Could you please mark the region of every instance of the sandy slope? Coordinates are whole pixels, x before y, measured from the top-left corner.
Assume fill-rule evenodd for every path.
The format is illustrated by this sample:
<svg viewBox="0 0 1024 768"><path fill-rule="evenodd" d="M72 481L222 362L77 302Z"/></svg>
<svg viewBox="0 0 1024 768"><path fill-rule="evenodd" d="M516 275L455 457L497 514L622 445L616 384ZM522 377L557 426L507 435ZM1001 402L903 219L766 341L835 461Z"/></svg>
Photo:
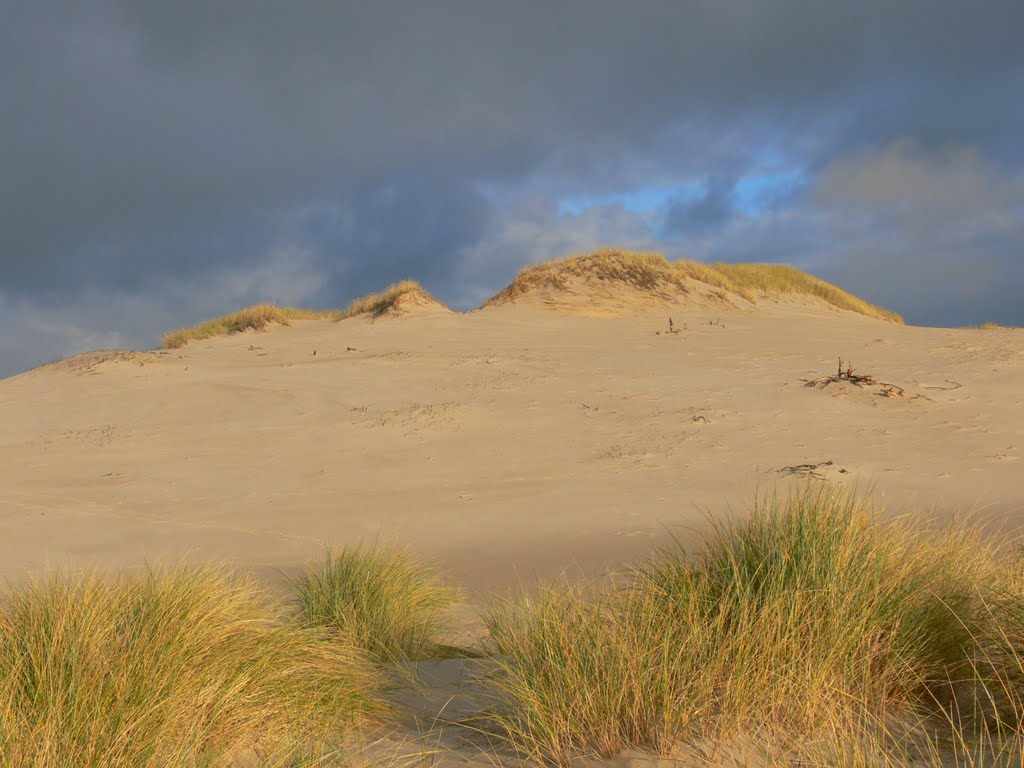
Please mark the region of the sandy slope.
<svg viewBox="0 0 1024 768"><path fill-rule="evenodd" d="M889 505L946 511L988 504L1016 524L1024 510L1024 332L908 328L822 307L765 304L757 309L649 308L614 318L552 312L539 297L463 315L423 310L399 319L299 322L292 327L202 341L174 351L85 356L0 382L0 575L12 577L45 564L134 564L157 556L229 559L259 568L289 567L320 554L328 543L344 544L383 533L442 559L471 590L510 584L521 574L554 573L574 561L591 571L646 550L670 530L685 536L702 522L700 507L742 503L756 487L792 482L780 468L832 459L821 471L832 481L873 480ZM802 380L833 372L839 355L864 372L907 389L903 399L844 384L809 390ZM665 334L669 314L685 332Z"/></svg>
<svg viewBox="0 0 1024 768"><path fill-rule="evenodd" d="M576 565L591 573L614 567L671 535L693 538L706 517L748 500L752 492L798 481L784 468L832 460L817 472L830 483L876 482L878 499L897 511L949 513L985 505L995 521L1015 527L1024 521L1024 332L928 329L900 326L807 302L731 306L690 294L688 308L586 292L564 295L540 293L462 316L422 305L397 318L297 322L291 327L195 342L174 351L88 354L0 382L0 577L15 577L44 565L136 565L156 557L226 558L272 576L321 555L324 547L379 536L395 538L443 561L472 596ZM441 751L436 766L518 765L515 755L449 723L482 707L466 683L473 661L453 660L422 664L425 687L401 692L400 727L374 745L372 762L390 764L412 751ZM809 389L804 381L835 372L839 354L863 372L906 389L903 398L846 383ZM450 641L467 644L478 626L471 603L450 617L457 630ZM598 764L636 768L658 764L640 754ZM669 315L681 332L667 334Z"/></svg>

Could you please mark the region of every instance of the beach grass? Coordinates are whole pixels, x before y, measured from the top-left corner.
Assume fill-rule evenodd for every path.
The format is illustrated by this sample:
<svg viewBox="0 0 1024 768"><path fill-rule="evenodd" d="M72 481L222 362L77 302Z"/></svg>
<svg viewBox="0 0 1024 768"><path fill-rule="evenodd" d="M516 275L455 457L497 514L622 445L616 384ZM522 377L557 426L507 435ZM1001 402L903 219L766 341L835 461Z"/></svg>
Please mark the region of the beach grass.
<svg viewBox="0 0 1024 768"><path fill-rule="evenodd" d="M489 726L519 752L546 763L565 766L578 756L609 757L630 746L669 754L701 744L752 743L767 754L847 755L839 764L882 764L880 755L914 754L928 762L928 755L968 754L982 742L988 754L1005 749L1019 731L1024 602L1015 569L968 524L956 522L940 526L885 515L871 508L867 495L809 485L789 497L759 496L747 514L717 519L695 554L674 545L638 563L627 585L590 589L559 582L494 604L485 617L492 643L486 683L493 695Z"/></svg>
<svg viewBox="0 0 1024 768"><path fill-rule="evenodd" d="M344 309L308 309L293 307L283 307L270 303L254 305L232 313L213 318L195 326L173 330L162 336L162 348L173 349L182 347L189 342L251 330L262 331L274 324L289 326L293 320L329 319L337 321L363 314L381 315L398 304L405 298L415 296L427 301L437 303L416 281L406 280L389 286L383 291L356 299Z"/></svg>
<svg viewBox="0 0 1024 768"><path fill-rule="evenodd" d="M967 328L985 330L1021 330L1022 326L1011 326L1003 325L992 322L987 322L974 326L966 326Z"/></svg>
<svg viewBox="0 0 1024 768"><path fill-rule="evenodd" d="M875 318L903 324L903 319L899 314L870 303L830 283L793 266L781 264L731 263L718 263L711 266L727 278L737 291L745 295L776 297L785 295L808 296L817 298L832 306Z"/></svg>
<svg viewBox="0 0 1024 768"><path fill-rule="evenodd" d="M189 342L251 330L262 331L272 324L289 325L292 320L305 319L340 319L340 313L335 310L311 310L292 307L282 307L272 304L259 304L242 309L236 312L213 318L193 327L176 329L165 334L162 339L162 346L170 350L182 347Z"/></svg>
<svg viewBox="0 0 1024 768"><path fill-rule="evenodd" d="M139 574L88 573L76 576L52 572L5 588L0 599L0 765L7 767L108 768L227 766L240 759L258 759L260 765L282 765L306 756L334 751L385 710L378 696L382 676L364 652L348 639L301 627L284 617L283 607L254 581L221 567L153 567Z"/></svg>
<svg viewBox="0 0 1024 768"><path fill-rule="evenodd" d="M297 619L303 626L327 629L355 639L369 654L381 663L396 664L425 659L437 655L442 612L453 605L457 599L457 592L445 584L440 571L417 556L409 549L379 542L331 550L319 565L308 568L293 581Z"/></svg>

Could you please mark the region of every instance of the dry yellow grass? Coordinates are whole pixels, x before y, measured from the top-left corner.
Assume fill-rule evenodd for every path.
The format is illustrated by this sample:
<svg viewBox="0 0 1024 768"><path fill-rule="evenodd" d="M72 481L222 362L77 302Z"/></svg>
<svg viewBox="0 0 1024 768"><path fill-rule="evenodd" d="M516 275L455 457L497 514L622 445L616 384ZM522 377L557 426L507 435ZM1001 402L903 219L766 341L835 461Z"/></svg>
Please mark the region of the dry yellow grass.
<svg viewBox="0 0 1024 768"><path fill-rule="evenodd" d="M683 262L671 263L660 253L604 249L589 254L561 259L524 268L511 284L486 302L484 306L510 301L539 288L569 289L571 279L585 277L594 280L619 283L669 298L675 293L688 291L687 277L696 277L687 273ZM700 274L714 279L715 275L704 265L699 265L705 268ZM721 284L722 288L731 289L729 285Z"/></svg>
<svg viewBox="0 0 1024 768"><path fill-rule="evenodd" d="M902 324L904 320L899 314L874 305L840 288L810 274L791 266L782 264L719 264L712 266L722 274L740 291L771 297L782 295L806 295L816 297L835 307L856 312L867 316Z"/></svg>
<svg viewBox="0 0 1024 768"><path fill-rule="evenodd" d="M815 297L835 307L898 323L904 322L898 314L873 305L823 280L791 266L774 264L708 264L686 260L668 261L661 253L605 249L586 254L535 265L523 269L512 283L486 302L484 306L508 302L537 289L568 290L573 279L579 278L618 283L668 299L691 291L693 280L716 288L723 300L732 294L755 304L760 297L776 297L784 295L803 295Z"/></svg>
<svg viewBox="0 0 1024 768"><path fill-rule="evenodd" d="M304 627L326 628L351 639L382 663L399 663L429 658L438 653L439 615L457 600L457 592L445 585L438 569L422 560L409 549L377 542L328 552L325 562L318 567L305 569L293 583L297 610L297 619Z"/></svg>
<svg viewBox="0 0 1024 768"><path fill-rule="evenodd" d="M746 742L750 759L728 765L1020 765L1020 728L1024 702L1024 617L1020 562L1011 552L997 552L972 526L959 521L943 527L885 515L854 491L808 485L787 498L759 497L748 515L716 520L697 554L677 546L658 552L635 568L635 581L614 589L560 582L540 587L535 595L497 601L484 617L493 641L486 684L495 695L490 717L494 732L526 756L557 766L570 766L577 757L613 757L629 746L671 754L710 745Z"/></svg>
<svg viewBox="0 0 1024 768"><path fill-rule="evenodd" d="M291 307L280 307L274 304L259 304L228 314L211 319L193 327L178 329L163 335L162 346L168 349L180 348L188 342L250 330L263 331L271 324L290 325L293 320L323 319L340 320L357 315L370 313L378 316L397 306L405 299L412 298L420 303L442 305L434 299L415 281L407 280L392 285L381 292L357 299L344 309L317 310Z"/></svg>
<svg viewBox="0 0 1024 768"><path fill-rule="evenodd" d="M262 331L270 324L290 325L290 320L301 319L328 319L341 317L338 310L311 310L289 307L281 307L271 304L259 304L228 314L211 319L193 327L174 330L164 335L162 339L162 346L169 349L180 348L188 342L250 330Z"/></svg>
<svg viewBox="0 0 1024 768"><path fill-rule="evenodd" d="M1021 330L1021 326L1006 326L991 322L986 322L976 326L967 326L967 328L974 328L982 330Z"/></svg>
<svg viewBox="0 0 1024 768"><path fill-rule="evenodd" d="M80 576L51 573L0 591L0 765L12 768L183 768L229 766L249 754L262 757L261 765L282 765L318 746L332 752L386 709L379 695L385 679L350 637L302 628L290 621L268 591L254 580L213 565L195 569L181 566L133 574L90 573Z"/></svg>
<svg viewBox="0 0 1024 768"><path fill-rule="evenodd" d="M380 292L357 299L341 312L341 319L362 314L370 314L378 316L401 305L405 300L430 305L444 306L430 295L418 282L411 280L405 280L389 286Z"/></svg>

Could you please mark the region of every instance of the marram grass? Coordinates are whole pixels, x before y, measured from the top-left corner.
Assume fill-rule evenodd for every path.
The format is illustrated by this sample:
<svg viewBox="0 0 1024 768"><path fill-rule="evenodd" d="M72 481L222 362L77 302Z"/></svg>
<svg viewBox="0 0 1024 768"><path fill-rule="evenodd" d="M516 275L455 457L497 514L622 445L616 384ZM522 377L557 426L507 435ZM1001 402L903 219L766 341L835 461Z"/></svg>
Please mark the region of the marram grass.
<svg viewBox="0 0 1024 768"><path fill-rule="evenodd" d="M261 765L276 765L302 754L335 749L383 709L377 694L383 682L365 653L343 638L301 628L282 617L268 594L253 581L218 567L192 567L154 568L138 575L113 575L95 572L80 576L51 573L5 589L0 597L0 766L7 768L171 768L227 766L241 758L257 756Z"/></svg>
<svg viewBox="0 0 1024 768"><path fill-rule="evenodd" d="M456 592L444 584L439 571L407 549L378 542L330 551L319 566L309 568L292 583L297 605L297 619L304 626L327 629L355 639L369 654L382 663L400 663L428 658L437 654L441 612L456 602Z"/></svg>
<svg viewBox="0 0 1024 768"><path fill-rule="evenodd" d="M626 746L672 753L698 745L750 741L775 757L755 764L806 764L793 755L820 756L823 765L911 765L894 756L913 754L927 765L952 752L965 758L976 751L1013 754L1024 687L1020 659L1024 641L1021 579L1011 576L1012 568L967 525L930 526L880 514L855 493L809 485L788 498L760 497L747 515L715 523L696 555L673 546L641 562L627 586L590 591L560 583L541 587L534 596L496 602L485 616L492 640L486 683L493 696L489 727L520 752L547 763L566 765L578 755L614 756Z"/></svg>
<svg viewBox="0 0 1024 768"><path fill-rule="evenodd" d="M289 326L292 320L325 319L340 320L362 314L378 315L395 306L403 297L414 294L434 301L416 281L407 280L388 286L384 291L357 299L344 309L315 310L291 307L280 307L274 304L259 304L228 314L214 318L192 327L179 329L166 333L162 339L162 347L170 349L179 348L192 341L251 330L261 331L273 324Z"/></svg>

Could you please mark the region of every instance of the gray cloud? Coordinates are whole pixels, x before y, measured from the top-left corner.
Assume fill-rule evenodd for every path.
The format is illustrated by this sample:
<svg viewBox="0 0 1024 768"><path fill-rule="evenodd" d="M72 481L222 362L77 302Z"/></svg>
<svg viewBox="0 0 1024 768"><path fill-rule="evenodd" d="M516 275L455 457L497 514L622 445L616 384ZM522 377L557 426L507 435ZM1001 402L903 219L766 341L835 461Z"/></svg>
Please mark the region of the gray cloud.
<svg viewBox="0 0 1024 768"><path fill-rule="evenodd" d="M718 177L708 181L701 196L695 199L676 202L669 207L665 215L664 231L669 235L676 235L688 238L703 236L721 229L734 215L736 204L734 197L735 179Z"/></svg>
<svg viewBox="0 0 1024 768"><path fill-rule="evenodd" d="M124 296L173 297L203 284L223 287L208 305L229 309L231 275L272 274L282 252L303 253L314 288L304 299L335 305L403 276L419 277L448 299L492 287L534 251L519 251L509 233L543 222L560 232L605 220L610 241L620 214L605 210L562 223L535 215L566 197L712 180L706 199L673 209L647 239L700 255L784 256L786 242L837 273L855 275L868 250L824 248L819 238L842 230L844 216L877 215L886 205L864 202L868 189L841 190L836 163L847 158L844 176L899 139L909 139L930 159L953 147L1016 174L1024 161L1024 63L1016 31L1024 27L1024 5L927 1L809 4L793 0L735 3L595 0L506 3L470 1L281 4L267 0L161 3L151 0L2 3L5 22L0 32L0 297L43 309L73 306L85 290L103 294L112 307ZM750 221L714 179L742 179L770 156L820 182L814 200L796 197ZM955 225L977 226L955 211L953 240L993 253L1011 252L1015 235L990 228L972 241ZM884 229L890 259L907 259L916 223L904 217ZM207 304L192 302L168 310L183 323ZM0 361L0 375L26 363L14 351ZM898 309L912 288L886 285ZM774 231L761 250L742 233ZM136 325L128 316L109 320L115 330ZM274 288L257 280L244 297ZM941 174L938 184L966 183ZM872 183L890 186L875 170Z"/></svg>
<svg viewBox="0 0 1024 768"><path fill-rule="evenodd" d="M1024 283L1024 172L1007 170L989 161L975 149L949 148L929 152L916 142L899 141L878 149L840 156L824 168L806 194L787 207L758 217L734 220L723 234L706 244L705 257L733 261L763 260L797 263L879 304L900 310L910 322L925 324L964 324L991 321L1007 324L1023 324L1020 296Z"/></svg>

